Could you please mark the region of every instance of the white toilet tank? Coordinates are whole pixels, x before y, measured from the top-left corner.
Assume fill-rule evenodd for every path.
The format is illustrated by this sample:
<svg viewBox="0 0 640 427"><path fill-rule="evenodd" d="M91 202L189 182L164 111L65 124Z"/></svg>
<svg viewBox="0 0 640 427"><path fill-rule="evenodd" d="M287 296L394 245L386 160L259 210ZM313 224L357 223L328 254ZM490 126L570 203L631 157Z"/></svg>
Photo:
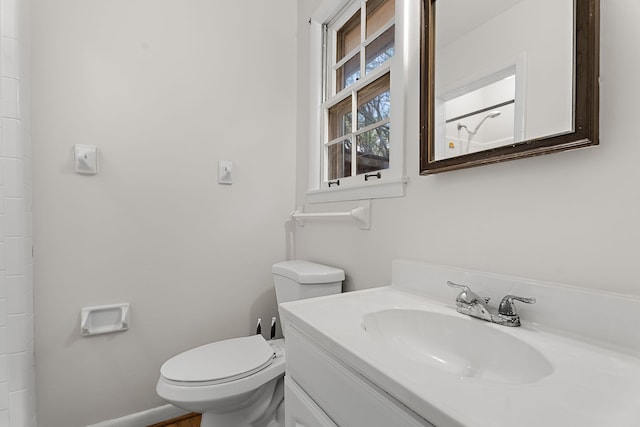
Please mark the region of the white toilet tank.
<svg viewBox="0 0 640 427"><path fill-rule="evenodd" d="M287 261L280 262L273 265L272 270L277 300L278 304L290 301L341 293L342 289L342 283L345 277L344 271L340 269L324 265L302 260Z"/></svg>

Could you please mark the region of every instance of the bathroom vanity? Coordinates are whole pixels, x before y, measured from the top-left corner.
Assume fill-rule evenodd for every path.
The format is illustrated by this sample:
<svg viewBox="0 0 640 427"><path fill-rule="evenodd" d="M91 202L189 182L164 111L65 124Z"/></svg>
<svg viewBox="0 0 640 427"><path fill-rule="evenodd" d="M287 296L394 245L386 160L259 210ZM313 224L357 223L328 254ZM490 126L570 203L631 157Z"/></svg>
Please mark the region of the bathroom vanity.
<svg viewBox="0 0 640 427"><path fill-rule="evenodd" d="M287 374L285 378L286 426L324 427L343 426L392 426L403 427L432 426L430 424L362 375L347 365L338 357L290 324L287 333Z"/></svg>
<svg viewBox="0 0 640 427"><path fill-rule="evenodd" d="M587 291L559 285L409 261L394 261L391 286L284 304L279 308L287 331L286 404L286 426L388 427L421 426L453 427L540 426L569 425L592 426L614 425L620 427L640 425L640 333L636 325L640 324L640 299ZM445 285L449 280L467 285L480 295L495 301L508 294L536 297L535 305L516 304L522 323L521 327L506 327L456 312L456 301L459 291Z"/></svg>

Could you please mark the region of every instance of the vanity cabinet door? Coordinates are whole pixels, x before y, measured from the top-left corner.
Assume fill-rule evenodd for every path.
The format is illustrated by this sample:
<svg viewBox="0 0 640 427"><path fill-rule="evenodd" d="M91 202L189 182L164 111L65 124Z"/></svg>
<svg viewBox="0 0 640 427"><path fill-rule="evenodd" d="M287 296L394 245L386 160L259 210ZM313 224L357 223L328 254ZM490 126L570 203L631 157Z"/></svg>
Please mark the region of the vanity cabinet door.
<svg viewBox="0 0 640 427"><path fill-rule="evenodd" d="M380 389L368 380L345 365L332 355L308 338L293 325L288 323L286 344L287 350L287 375L335 424L342 427L418 427L433 426ZM288 400L285 409L290 404Z"/></svg>
<svg viewBox="0 0 640 427"><path fill-rule="evenodd" d="M338 427L331 420L300 387L296 382L289 377L285 375L285 427Z"/></svg>

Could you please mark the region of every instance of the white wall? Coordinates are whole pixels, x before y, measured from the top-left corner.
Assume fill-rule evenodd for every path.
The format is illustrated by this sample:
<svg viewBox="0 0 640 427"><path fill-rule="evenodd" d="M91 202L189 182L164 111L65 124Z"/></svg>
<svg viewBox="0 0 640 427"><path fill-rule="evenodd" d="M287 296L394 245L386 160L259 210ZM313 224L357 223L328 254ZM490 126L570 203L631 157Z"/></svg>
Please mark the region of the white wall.
<svg viewBox="0 0 640 427"><path fill-rule="evenodd" d="M391 259L410 258L603 290L640 296L637 262L640 245L640 167L640 147L637 124L639 111L635 94L640 93L640 60L629 53L640 38L640 3L623 0L602 1L601 34L601 129L600 146L423 177L419 176L418 55L415 51L407 100L408 105L406 151L408 183L406 197L372 201L372 230L364 232L352 224L310 223L296 230L296 256L343 267L348 277L346 287L350 290L386 285L390 282ZM307 92L298 94L299 121L297 163L297 204L305 204L307 143ZM320 1L299 1L298 25L301 39L309 37L306 18ZM298 49L299 73L298 87L304 89L308 73L305 40ZM322 207L328 210L355 207L355 202Z"/></svg>
<svg viewBox="0 0 640 427"><path fill-rule="evenodd" d="M77 427L126 415L164 404L154 393L160 365L169 357L194 346L229 337L250 334L259 315L268 320L276 313L275 295L272 289L271 264L286 257L285 219L294 204L295 70L295 5L294 0L233 2L150 0L33 0L33 126L36 343L38 421L44 427ZM128 332L84 338L79 334L79 312L82 306L130 302L132 308ZM97 145L101 157L98 176L81 176L73 173L70 148L76 143ZM217 185L217 160L234 160L234 183L230 186Z"/></svg>
<svg viewBox="0 0 640 427"><path fill-rule="evenodd" d="M13 427L35 426L35 411L33 305L33 267L31 253L32 228L31 223L31 155L30 142L29 89L30 71L28 58L29 46L28 22L30 1L0 0L0 65L1 69L0 174L0 426Z"/></svg>

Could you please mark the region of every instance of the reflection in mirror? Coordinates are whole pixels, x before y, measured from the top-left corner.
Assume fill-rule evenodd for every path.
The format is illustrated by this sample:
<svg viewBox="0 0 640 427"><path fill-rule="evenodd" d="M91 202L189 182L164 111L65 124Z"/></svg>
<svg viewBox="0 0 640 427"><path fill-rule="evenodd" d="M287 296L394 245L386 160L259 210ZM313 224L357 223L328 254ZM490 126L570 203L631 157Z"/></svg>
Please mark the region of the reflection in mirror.
<svg viewBox="0 0 640 427"><path fill-rule="evenodd" d="M499 146L512 144L515 139L515 75L511 74L507 77L474 90L442 103L444 111L445 132L444 143L436 144L436 158L450 157L488 149ZM517 140L523 140L520 136Z"/></svg>
<svg viewBox="0 0 640 427"><path fill-rule="evenodd" d="M598 0L423 0L421 134L422 144L421 173L432 173L565 149L597 144Z"/></svg>

